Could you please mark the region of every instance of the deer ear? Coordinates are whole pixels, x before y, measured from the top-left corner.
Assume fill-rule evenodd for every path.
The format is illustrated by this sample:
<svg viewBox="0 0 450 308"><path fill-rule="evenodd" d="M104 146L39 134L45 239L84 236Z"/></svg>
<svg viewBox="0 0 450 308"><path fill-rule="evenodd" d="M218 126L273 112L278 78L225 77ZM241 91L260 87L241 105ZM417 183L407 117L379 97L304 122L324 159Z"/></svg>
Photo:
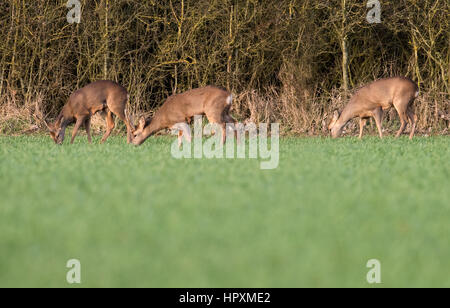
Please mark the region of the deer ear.
<svg viewBox="0 0 450 308"><path fill-rule="evenodd" d="M139 121L139 125L140 127L144 127L146 123L146 121L145 117L142 116Z"/></svg>
<svg viewBox="0 0 450 308"><path fill-rule="evenodd" d="M339 111L335 110L337 111L334 111L333 117L333 121L337 121L339 119L340 115Z"/></svg>
<svg viewBox="0 0 450 308"><path fill-rule="evenodd" d="M335 111L334 112L333 117L330 122L328 126L328 130L329 129L331 130L334 126L338 120L340 116L340 114L337 110Z"/></svg>

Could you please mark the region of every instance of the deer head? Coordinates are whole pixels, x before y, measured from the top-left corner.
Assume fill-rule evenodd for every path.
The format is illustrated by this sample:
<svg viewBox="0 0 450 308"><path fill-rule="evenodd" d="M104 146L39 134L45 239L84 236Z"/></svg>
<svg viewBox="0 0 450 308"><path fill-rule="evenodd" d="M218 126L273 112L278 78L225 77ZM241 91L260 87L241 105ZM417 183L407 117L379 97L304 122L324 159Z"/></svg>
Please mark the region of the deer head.
<svg viewBox="0 0 450 308"><path fill-rule="evenodd" d="M56 144L60 145L62 144L64 140L65 130L61 128L61 126L58 121L53 124L48 124L47 121L44 120L44 122L46 126L49 131L50 136L55 143Z"/></svg>
<svg viewBox="0 0 450 308"><path fill-rule="evenodd" d="M333 115L333 117L328 127L328 128L331 132L331 136L334 138L337 138L341 136L342 130L342 126L338 125L338 121L340 117L341 114L337 111L335 111Z"/></svg>
<svg viewBox="0 0 450 308"><path fill-rule="evenodd" d="M151 122L151 118L146 119L146 118L142 116L139 120L138 124L135 128L133 132L133 137L135 137L143 133L144 128L150 124Z"/></svg>
<svg viewBox="0 0 450 308"><path fill-rule="evenodd" d="M61 121L60 117L55 123L51 124L50 124L44 119L48 116L36 115L35 113L34 117L37 123L44 123L47 128L49 132L50 136L55 143L60 145L63 143L64 139L64 131L61 126Z"/></svg>

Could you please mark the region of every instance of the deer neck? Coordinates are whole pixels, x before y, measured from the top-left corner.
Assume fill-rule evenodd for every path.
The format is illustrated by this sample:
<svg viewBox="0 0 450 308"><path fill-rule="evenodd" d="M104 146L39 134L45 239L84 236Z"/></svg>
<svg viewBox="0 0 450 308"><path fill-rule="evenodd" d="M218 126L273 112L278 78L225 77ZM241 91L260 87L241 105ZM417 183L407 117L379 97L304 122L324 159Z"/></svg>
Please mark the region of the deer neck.
<svg viewBox="0 0 450 308"><path fill-rule="evenodd" d="M341 114L341 115L338 120L337 124L340 129L342 129L349 121L358 116L356 110L354 101L351 101L344 109Z"/></svg>
<svg viewBox="0 0 450 308"><path fill-rule="evenodd" d="M154 134L164 128L161 124L161 121L158 115L155 115L148 127L146 129L146 135L150 136Z"/></svg>
<svg viewBox="0 0 450 308"><path fill-rule="evenodd" d="M62 128L62 127L64 123L64 117L63 113L61 113L56 120L55 124L53 125L58 128Z"/></svg>

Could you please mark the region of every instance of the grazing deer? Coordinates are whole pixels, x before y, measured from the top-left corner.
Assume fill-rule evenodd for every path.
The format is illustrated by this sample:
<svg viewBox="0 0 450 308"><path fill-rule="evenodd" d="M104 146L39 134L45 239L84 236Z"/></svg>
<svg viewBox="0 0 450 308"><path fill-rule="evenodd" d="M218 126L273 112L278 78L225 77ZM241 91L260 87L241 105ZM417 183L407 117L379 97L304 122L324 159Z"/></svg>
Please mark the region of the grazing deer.
<svg viewBox="0 0 450 308"><path fill-rule="evenodd" d="M178 123L169 128L173 130L178 132L178 145L181 149L182 143L182 139L184 135L186 139L189 143L192 141L191 132L189 125L191 123L191 119L186 119L186 123ZM142 117L139 120L138 124L135 128L133 132L133 137L135 137L143 133L144 129L152 122L152 118L148 118Z"/></svg>
<svg viewBox="0 0 450 308"><path fill-rule="evenodd" d="M118 116L126 125L127 129L127 140L130 144L132 140L132 127L127 119L125 111L129 96L125 88L115 82L109 81L98 81L88 85L85 87L74 92L70 97L67 104L65 105L57 118L55 123L50 125L44 121L50 132L50 135L56 144L62 144L65 136L65 131L68 125L75 123L75 126L72 135L71 143L73 143L79 129L83 124L86 130L89 143L93 142L92 141L90 129L91 121L91 117L98 112L106 114L106 118L107 130L103 137L101 142L103 143L107 140L115 126L114 115Z"/></svg>
<svg viewBox="0 0 450 308"><path fill-rule="evenodd" d="M411 126L410 140L414 136L417 118L413 110L413 102L419 95L419 91L418 87L412 80L402 77L396 77L392 78L382 79L369 84L357 91L350 100L348 104L341 113L335 112L334 116L329 126L333 138L339 138L344 127L352 118L360 117L360 131L359 138L362 138L364 127L370 117L374 117L379 133L380 138L383 138L382 125L383 112L388 109L394 106L399 115L401 123L401 127L396 136L397 138L401 136L409 122Z"/></svg>
<svg viewBox="0 0 450 308"><path fill-rule="evenodd" d="M160 109L156 113L153 118L145 120L144 117L140 119L138 127L134 131L134 137L133 144L140 145L146 141L146 139L163 129L169 128L174 129L179 131L178 138L180 146L181 144L183 135L185 135L188 141L191 142L191 138L190 129L187 123L191 118L197 115L206 115L210 123L219 124L222 128L222 142L225 142L226 136L226 124L231 123L236 124L236 122L230 115L230 111L232 104L232 94L225 90L211 86L191 90L184 93L169 97Z"/></svg>

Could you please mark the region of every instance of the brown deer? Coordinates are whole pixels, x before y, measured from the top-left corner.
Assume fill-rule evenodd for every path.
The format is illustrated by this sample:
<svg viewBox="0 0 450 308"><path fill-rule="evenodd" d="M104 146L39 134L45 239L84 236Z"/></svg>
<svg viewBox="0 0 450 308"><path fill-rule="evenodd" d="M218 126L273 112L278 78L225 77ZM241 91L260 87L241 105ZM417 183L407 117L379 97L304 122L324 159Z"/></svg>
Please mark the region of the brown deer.
<svg viewBox="0 0 450 308"><path fill-rule="evenodd" d="M359 138L362 138L364 127L370 117L374 118L378 129L380 138L383 138L382 127L383 112L388 109L394 106L399 115L401 123L401 127L396 136L398 139L403 133L409 121L411 126L410 139L412 139L415 133L417 118L413 110L413 103L419 95L419 88L412 80L404 77L396 77L378 80L363 87L356 92L350 100L348 104L341 113L335 112L334 116L329 126L333 138L337 138L341 136L344 127L352 118L360 117L360 131Z"/></svg>
<svg viewBox="0 0 450 308"><path fill-rule="evenodd" d="M186 123L178 123L168 128L178 132L178 145L181 149L182 143L182 139L184 135L185 137L189 143L192 141L191 132L189 125L191 123L192 119L186 119ZM135 137L143 133L144 129L152 122L152 118L148 118L142 117L139 120L138 124L135 128L133 132L133 137Z"/></svg>
<svg viewBox="0 0 450 308"><path fill-rule="evenodd" d="M230 111L233 97L231 93L221 88L210 86L195 89L176 95L169 97L160 109L156 113L153 118L146 120L142 118L134 132L134 137L133 144L140 145L146 141L151 136L163 129L171 128L179 131L179 144L181 144L181 139L184 133L189 142L191 141L190 130L187 123L191 118L197 115L206 115L210 123L219 124L222 128L222 141L225 142L226 136L226 124L237 123L230 115Z"/></svg>
<svg viewBox="0 0 450 308"><path fill-rule="evenodd" d="M92 141L90 129L91 123L91 117L98 112L106 115L107 130L101 141L103 143L107 140L115 126L114 115L120 118L125 124L127 128L127 140L130 144L132 140L132 127L127 119L125 110L129 97L126 89L117 83L110 81L97 81L73 93L57 118L55 123L50 125L44 121L50 132L50 135L56 144L62 144L65 136L65 131L68 125L75 123L72 135L71 143L72 145L80 127L84 126L86 130L89 143L93 142Z"/></svg>

